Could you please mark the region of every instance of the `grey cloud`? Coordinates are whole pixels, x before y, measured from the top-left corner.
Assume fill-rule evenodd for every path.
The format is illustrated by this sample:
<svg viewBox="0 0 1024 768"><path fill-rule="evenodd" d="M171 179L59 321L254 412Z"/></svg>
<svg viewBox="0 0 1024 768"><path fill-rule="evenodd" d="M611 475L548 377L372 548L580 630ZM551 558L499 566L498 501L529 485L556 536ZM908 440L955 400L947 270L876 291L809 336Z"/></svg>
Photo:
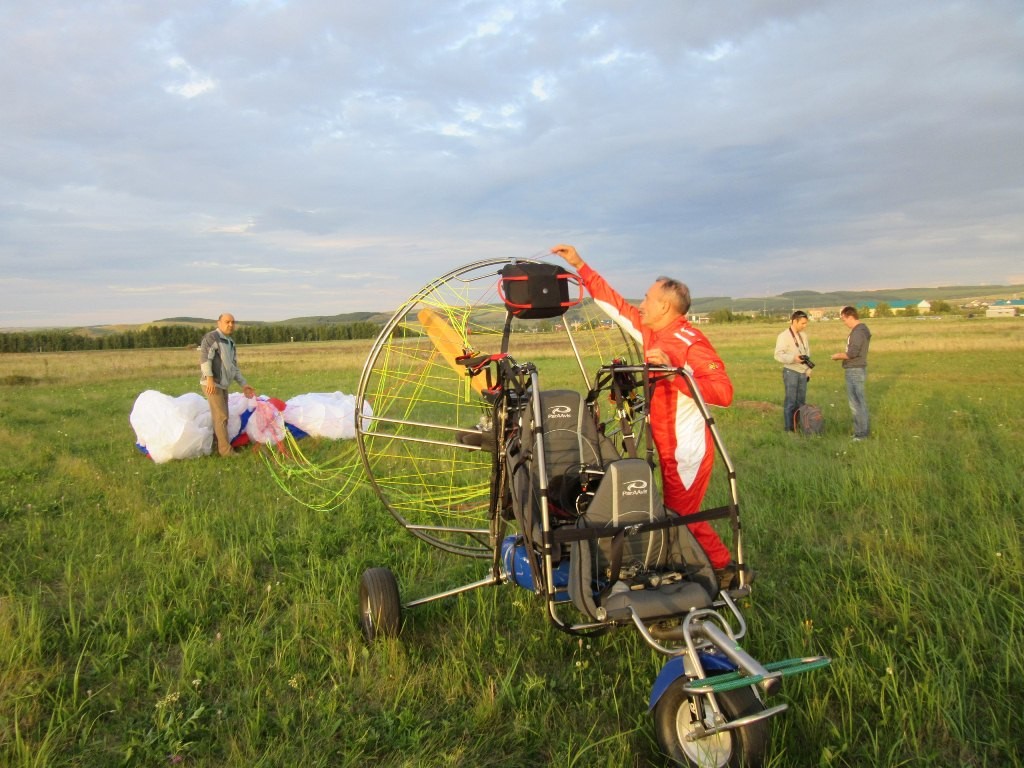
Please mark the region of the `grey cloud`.
<svg viewBox="0 0 1024 768"><path fill-rule="evenodd" d="M26 279L0 324L22 323L11 306L54 302L69 323L103 305L130 322L157 311L147 286L191 285L190 264L203 263L195 282L223 281L239 316L328 313L389 307L433 277L485 254L531 257L559 240L573 239L610 275L638 296L650 274L678 264L702 296L803 288L882 287L933 274L936 281L1007 281L1019 273L1024 167L1018 129L1024 117L1024 15L1016 2L751 2L724 4L583 2L465 3L201 2L122 5L45 0L2 11L0 81L6 100L0 115L0 279ZM213 298L184 289L159 292L169 316L175 304ZM57 276L71 264L82 265L77 289L63 296ZM350 264L371 261L383 277L353 276Z"/></svg>

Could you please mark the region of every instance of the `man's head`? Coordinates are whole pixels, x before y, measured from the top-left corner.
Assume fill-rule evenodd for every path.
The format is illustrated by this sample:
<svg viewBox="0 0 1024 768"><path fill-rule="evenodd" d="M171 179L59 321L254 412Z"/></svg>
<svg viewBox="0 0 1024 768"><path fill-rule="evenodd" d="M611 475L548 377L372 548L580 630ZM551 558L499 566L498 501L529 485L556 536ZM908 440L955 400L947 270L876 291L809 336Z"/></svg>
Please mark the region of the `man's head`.
<svg viewBox="0 0 1024 768"><path fill-rule="evenodd" d="M842 321L851 328L859 323L859 315L857 309L852 306L846 306L841 311L840 316Z"/></svg>
<svg viewBox="0 0 1024 768"><path fill-rule="evenodd" d="M681 316L685 316L690 308L690 293L688 287L680 281L662 276L657 278L655 282L647 292L639 308L640 313L643 324L654 330L660 330Z"/></svg>
<svg viewBox="0 0 1024 768"><path fill-rule="evenodd" d="M795 310L791 316L791 328L797 332L802 332L807 327L809 320L807 313L802 310Z"/></svg>
<svg viewBox="0 0 1024 768"><path fill-rule="evenodd" d="M223 313L218 317L217 327L220 332L229 337L233 332L235 324L235 318L229 313Z"/></svg>

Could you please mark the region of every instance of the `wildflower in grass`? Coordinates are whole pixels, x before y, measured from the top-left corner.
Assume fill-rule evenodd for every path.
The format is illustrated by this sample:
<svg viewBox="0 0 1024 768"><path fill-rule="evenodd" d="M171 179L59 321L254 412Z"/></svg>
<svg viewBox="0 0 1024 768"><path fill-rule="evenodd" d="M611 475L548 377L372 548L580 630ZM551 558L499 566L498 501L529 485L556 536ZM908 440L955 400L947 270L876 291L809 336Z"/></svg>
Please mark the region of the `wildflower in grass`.
<svg viewBox="0 0 1024 768"><path fill-rule="evenodd" d="M175 691L168 694L157 702L155 705L155 709L162 710L169 708L175 704L176 704L180 697L180 692Z"/></svg>
<svg viewBox="0 0 1024 768"><path fill-rule="evenodd" d="M525 679L525 689L528 693L535 690L543 691L549 684L547 679L542 676L528 673Z"/></svg>

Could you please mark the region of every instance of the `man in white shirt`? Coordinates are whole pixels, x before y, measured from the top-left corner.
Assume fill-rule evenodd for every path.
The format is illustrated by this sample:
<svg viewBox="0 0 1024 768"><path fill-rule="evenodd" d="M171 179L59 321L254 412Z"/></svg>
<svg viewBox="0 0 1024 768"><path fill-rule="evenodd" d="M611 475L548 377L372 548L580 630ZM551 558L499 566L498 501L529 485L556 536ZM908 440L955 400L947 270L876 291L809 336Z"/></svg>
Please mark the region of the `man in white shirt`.
<svg viewBox="0 0 1024 768"><path fill-rule="evenodd" d="M805 330L809 322L808 315L802 310L797 310L792 313L789 327L778 335L774 355L775 359L783 365L782 373L785 393L783 406L784 430L788 432L794 431L794 416L797 411L806 401L806 393L811 370L814 366L810 358L809 341Z"/></svg>

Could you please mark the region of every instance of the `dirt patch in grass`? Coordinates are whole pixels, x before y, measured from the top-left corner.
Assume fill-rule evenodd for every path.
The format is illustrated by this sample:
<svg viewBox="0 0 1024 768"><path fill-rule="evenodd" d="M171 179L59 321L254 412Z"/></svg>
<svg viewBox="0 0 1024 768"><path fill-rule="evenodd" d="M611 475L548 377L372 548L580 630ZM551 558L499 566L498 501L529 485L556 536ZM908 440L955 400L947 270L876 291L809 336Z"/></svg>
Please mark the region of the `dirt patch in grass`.
<svg viewBox="0 0 1024 768"><path fill-rule="evenodd" d="M36 385L46 383L47 379L22 375L9 375L0 377L0 386L17 386Z"/></svg>
<svg viewBox="0 0 1024 768"><path fill-rule="evenodd" d="M732 407L749 410L760 413L766 413L774 411L780 408L778 404L761 401L748 400L750 401L736 401L732 403Z"/></svg>

